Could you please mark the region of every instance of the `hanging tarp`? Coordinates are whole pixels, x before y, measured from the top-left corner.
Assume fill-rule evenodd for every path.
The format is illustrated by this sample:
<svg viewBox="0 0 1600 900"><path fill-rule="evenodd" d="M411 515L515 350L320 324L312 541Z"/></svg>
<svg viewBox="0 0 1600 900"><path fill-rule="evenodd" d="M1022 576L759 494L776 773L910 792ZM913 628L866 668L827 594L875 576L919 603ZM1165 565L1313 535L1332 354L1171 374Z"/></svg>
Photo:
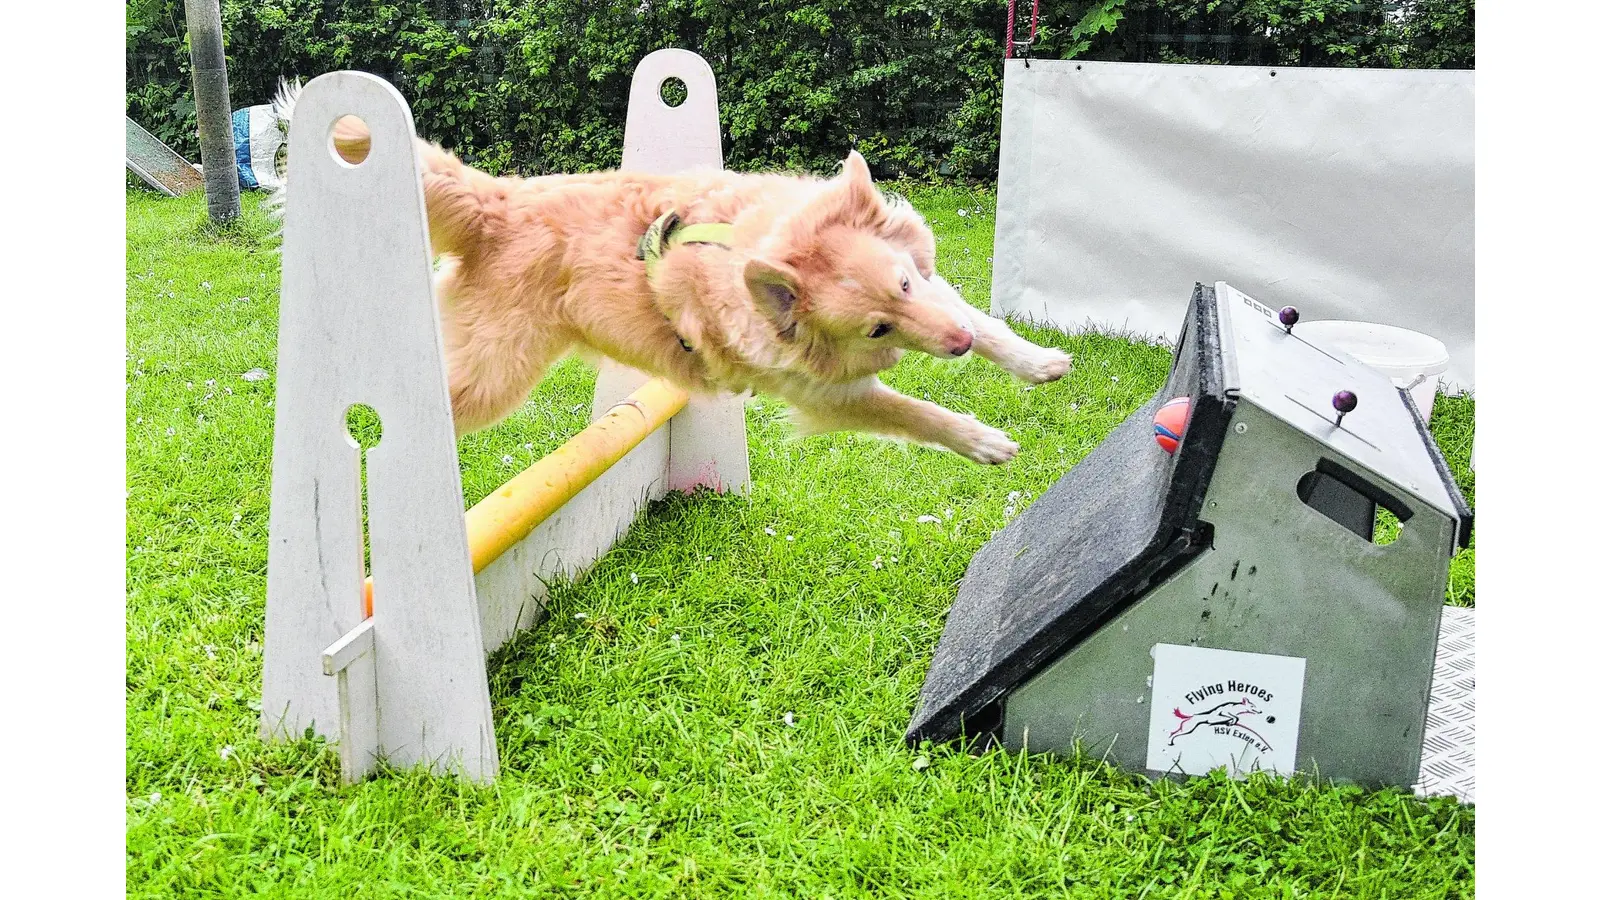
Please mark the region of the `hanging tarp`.
<svg viewBox="0 0 1600 900"><path fill-rule="evenodd" d="M287 124L279 119L272 106L268 104L239 109L232 114L232 125L236 162L241 188L271 190L280 185L287 165Z"/></svg>
<svg viewBox="0 0 1600 900"><path fill-rule="evenodd" d="M1472 386L1474 331L1474 74L1469 71L1316 69L1012 60L1006 63L992 308L1069 329L1093 327L1172 338L1189 285L1224 280L1244 291L1297 306L1308 319L1350 319L1396 325L1440 338L1452 357L1442 381L1451 386Z"/></svg>

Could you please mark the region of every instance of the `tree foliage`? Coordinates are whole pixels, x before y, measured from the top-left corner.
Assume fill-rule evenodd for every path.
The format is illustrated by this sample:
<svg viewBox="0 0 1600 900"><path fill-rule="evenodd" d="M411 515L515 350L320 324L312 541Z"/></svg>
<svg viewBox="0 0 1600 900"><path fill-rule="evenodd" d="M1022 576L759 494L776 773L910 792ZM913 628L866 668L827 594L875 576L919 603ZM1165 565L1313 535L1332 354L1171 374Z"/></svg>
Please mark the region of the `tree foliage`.
<svg viewBox="0 0 1600 900"><path fill-rule="evenodd" d="M662 46L690 48L708 60L718 80L725 148L730 166L826 170L855 146L884 174L992 178L997 161L1006 0L757 0L737 4L709 0L391 0L224 0L222 6L233 101L236 107L268 102L279 79L352 67L387 77L411 101L419 130L491 171L578 171L618 165L629 82L636 61ZM1473 64L1473 0L1417 0L1405 4L1334 0L1083 0L1044 4L1034 55L1064 58L1297 65L1469 67ZM127 7L127 113L183 153L197 150L181 0L129 0ZM1026 37L1028 16L1025 2L1018 12L1019 37Z"/></svg>

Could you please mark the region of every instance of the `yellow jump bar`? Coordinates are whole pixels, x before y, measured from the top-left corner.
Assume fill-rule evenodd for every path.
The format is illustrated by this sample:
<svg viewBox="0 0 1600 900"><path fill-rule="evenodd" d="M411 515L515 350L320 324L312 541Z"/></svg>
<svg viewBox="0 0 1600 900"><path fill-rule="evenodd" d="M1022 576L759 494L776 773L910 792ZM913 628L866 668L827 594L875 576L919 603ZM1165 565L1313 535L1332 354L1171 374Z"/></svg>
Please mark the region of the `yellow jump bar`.
<svg viewBox="0 0 1600 900"><path fill-rule="evenodd" d="M683 389L658 378L652 379L547 456L539 459L465 512L466 528L474 575L482 571L685 407L689 396ZM371 618L373 607L373 582L369 575L364 588L365 615Z"/></svg>

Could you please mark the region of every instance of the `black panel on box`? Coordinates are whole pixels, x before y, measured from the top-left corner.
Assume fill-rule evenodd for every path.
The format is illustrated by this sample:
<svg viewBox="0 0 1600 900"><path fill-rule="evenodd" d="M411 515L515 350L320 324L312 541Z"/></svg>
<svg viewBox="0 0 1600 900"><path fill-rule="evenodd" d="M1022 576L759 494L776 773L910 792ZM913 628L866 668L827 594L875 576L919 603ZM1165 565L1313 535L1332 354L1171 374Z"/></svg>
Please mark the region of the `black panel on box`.
<svg viewBox="0 0 1600 900"><path fill-rule="evenodd" d="M1153 583L1204 547L1210 538L1198 517L1235 405L1224 384L1216 297L1213 287L1196 284L1168 379L1159 394L1136 412L976 554L960 586L906 736L907 743L995 732L1001 722L997 704L1005 694L1138 598ZM1154 440L1153 415L1170 398L1190 397L1190 415L1178 452L1169 456Z"/></svg>

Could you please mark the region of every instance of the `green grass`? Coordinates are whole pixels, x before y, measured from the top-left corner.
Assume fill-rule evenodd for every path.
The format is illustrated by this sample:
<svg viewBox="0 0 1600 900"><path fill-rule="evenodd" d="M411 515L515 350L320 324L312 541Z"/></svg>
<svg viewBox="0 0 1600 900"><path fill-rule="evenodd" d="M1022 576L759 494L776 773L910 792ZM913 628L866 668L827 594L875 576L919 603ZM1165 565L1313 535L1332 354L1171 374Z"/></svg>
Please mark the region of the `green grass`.
<svg viewBox="0 0 1600 900"><path fill-rule="evenodd" d="M497 654L490 671L504 776L489 789L405 771L340 788L333 752L313 740L267 746L257 740L274 380L243 381L241 372L274 369L278 259L254 196L242 227L221 236L202 228L203 203L128 195L126 870L130 895L394 897L478 896L1089 897L1472 897L1475 811L1451 801L1268 778L1151 783L1091 759L903 747L901 737L959 579L976 549L1160 387L1170 360L1166 349L1108 338L1025 329L1031 338L1077 353L1078 369L1062 382L1029 389L982 361L906 360L887 380L1007 429L1024 448L1005 468L977 467L949 454L845 435L795 441L784 434L781 404L764 397L749 408L753 489L747 500L705 496L661 502L583 581L553 591L550 620ZM565 362L508 423L460 442L468 503L584 425L593 371ZM943 271L981 306L987 304L994 207L992 192L923 189L910 192L938 231ZM1468 491L1472 400L1441 400L1435 426ZM1471 603L1470 553L1451 591Z"/></svg>

